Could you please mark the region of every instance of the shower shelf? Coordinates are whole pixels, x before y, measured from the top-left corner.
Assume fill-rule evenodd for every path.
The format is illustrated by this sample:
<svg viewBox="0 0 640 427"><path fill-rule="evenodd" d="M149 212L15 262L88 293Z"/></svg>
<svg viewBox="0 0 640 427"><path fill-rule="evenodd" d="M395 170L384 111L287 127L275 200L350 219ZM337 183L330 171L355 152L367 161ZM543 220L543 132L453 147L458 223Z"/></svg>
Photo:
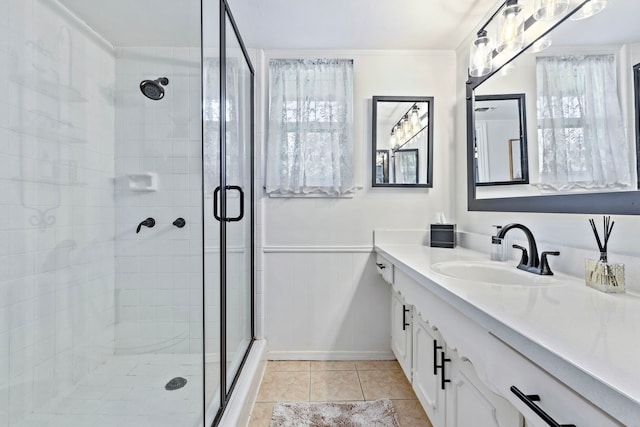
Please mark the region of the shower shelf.
<svg viewBox="0 0 640 427"><path fill-rule="evenodd" d="M44 79L36 75L25 75L27 76L17 75L10 76L10 80L26 88L37 92L48 97L62 101L71 102L87 102L86 98L76 89L70 86L61 84L54 81Z"/></svg>
<svg viewBox="0 0 640 427"><path fill-rule="evenodd" d="M52 142L66 143L73 144L86 144L88 140L81 138L70 135L67 135L59 133L53 130L42 128L35 127L29 128L18 127L16 126L12 126L8 128L13 131L18 133L36 137L46 139Z"/></svg>
<svg viewBox="0 0 640 427"><path fill-rule="evenodd" d="M82 186L88 186L88 183L84 182L74 182L61 180L47 179L22 178L21 178L12 178L11 181L26 182L24 183L37 184L56 185L73 187Z"/></svg>

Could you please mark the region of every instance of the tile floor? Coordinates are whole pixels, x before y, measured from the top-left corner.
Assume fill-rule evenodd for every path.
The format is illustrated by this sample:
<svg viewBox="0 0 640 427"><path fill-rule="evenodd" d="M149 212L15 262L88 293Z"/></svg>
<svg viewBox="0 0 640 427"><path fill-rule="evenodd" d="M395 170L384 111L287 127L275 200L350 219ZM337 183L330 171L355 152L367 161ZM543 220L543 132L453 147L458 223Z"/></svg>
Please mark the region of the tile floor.
<svg viewBox="0 0 640 427"><path fill-rule="evenodd" d="M249 427L268 427L275 402L292 401L352 401L373 400L385 397L390 399L394 405L399 423L401 427L432 427L397 361L268 361L264 377L249 422Z"/></svg>

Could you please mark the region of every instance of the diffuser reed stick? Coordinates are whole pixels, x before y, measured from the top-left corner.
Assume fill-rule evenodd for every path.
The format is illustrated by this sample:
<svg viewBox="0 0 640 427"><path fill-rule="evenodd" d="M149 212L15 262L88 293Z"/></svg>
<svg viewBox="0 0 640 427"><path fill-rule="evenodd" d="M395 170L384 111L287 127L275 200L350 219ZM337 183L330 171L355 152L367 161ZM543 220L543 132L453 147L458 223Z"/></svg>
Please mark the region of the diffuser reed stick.
<svg viewBox="0 0 640 427"><path fill-rule="evenodd" d="M607 251L608 241L610 237L615 221L611 221L611 216L604 216L603 219L603 227L604 225L603 236L604 237L601 241L599 233L596 227L594 219L589 219L589 221L593 231L600 253L600 262L607 263ZM604 244L602 243L604 240Z"/></svg>
<svg viewBox="0 0 640 427"><path fill-rule="evenodd" d="M585 269L587 285L606 292L624 292L625 281L624 276L624 264L609 264L607 255L608 243L615 221L611 221L611 216L603 216L603 234L601 236L597 229L594 219L588 219L601 255L598 262L590 260L585 260Z"/></svg>

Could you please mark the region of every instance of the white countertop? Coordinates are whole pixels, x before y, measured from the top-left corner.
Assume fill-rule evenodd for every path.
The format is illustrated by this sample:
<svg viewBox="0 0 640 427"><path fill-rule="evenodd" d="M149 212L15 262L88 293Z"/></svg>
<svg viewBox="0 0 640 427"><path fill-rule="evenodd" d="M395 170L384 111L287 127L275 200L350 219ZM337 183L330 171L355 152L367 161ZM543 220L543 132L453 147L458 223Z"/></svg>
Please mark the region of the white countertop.
<svg viewBox="0 0 640 427"><path fill-rule="evenodd" d="M375 250L422 285L485 327L493 325L503 337L506 333L534 343L537 348L577 369L561 369L544 365L544 361L535 354L525 354L574 389L613 415L629 419L630 411L640 420L640 295L628 292L623 294L606 294L586 286L583 279L557 274L553 276L563 283L558 286L531 286L495 285L455 279L435 272L431 267L434 263L455 260L488 260L488 254L461 248L451 249L432 248L417 244L404 245L376 243ZM507 261L516 270L514 261Z"/></svg>

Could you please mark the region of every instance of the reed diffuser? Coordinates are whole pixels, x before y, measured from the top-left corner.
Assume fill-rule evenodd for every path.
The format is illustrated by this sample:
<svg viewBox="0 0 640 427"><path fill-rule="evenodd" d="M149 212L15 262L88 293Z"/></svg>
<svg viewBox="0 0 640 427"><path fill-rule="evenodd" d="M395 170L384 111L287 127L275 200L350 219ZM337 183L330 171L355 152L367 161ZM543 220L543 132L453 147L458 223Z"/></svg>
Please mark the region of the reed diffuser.
<svg viewBox="0 0 640 427"><path fill-rule="evenodd" d="M599 260L595 261L590 259L585 259L585 278L587 286L609 293L618 293L625 292L625 273L624 264L613 264L608 262L608 243L615 221L611 221L610 215L603 217L603 231L602 240L596 226L594 219L589 219L600 254Z"/></svg>

